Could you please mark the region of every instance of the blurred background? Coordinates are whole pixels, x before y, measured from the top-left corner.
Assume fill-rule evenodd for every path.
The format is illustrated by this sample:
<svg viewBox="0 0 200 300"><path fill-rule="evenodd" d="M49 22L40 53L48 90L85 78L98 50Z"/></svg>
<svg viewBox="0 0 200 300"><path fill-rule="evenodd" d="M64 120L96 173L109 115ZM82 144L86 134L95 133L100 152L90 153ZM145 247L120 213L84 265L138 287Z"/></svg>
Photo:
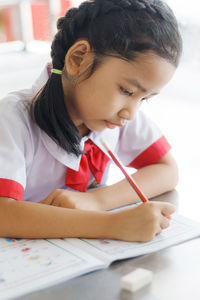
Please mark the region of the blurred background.
<svg viewBox="0 0 200 300"><path fill-rule="evenodd" d="M200 2L196 0L185 1L181 0L167 0L166 2L170 5L177 17L182 35L184 44L184 50L180 65L171 81L161 94L143 105L141 109L147 112L149 116L157 122L167 137L172 147L172 151L178 163L180 171L180 178L177 190L182 199L179 202L179 211L184 214L190 217L194 217L199 220L200 199L198 187L200 180L200 93L200 19L199 15L200 7ZM49 52L52 39L56 31L56 21L58 17L63 16L70 7L77 6L83 1L80 0L0 0L0 99L11 91L30 87L50 58ZM116 181L121 175L118 170L111 171L110 183Z"/></svg>

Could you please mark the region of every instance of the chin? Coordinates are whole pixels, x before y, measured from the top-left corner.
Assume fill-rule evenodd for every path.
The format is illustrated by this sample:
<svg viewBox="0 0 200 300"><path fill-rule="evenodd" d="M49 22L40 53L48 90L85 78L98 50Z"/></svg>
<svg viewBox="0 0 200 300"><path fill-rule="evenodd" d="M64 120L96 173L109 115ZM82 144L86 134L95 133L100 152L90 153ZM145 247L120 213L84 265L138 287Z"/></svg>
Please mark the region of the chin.
<svg viewBox="0 0 200 300"><path fill-rule="evenodd" d="M100 131L98 132L105 130L106 128L105 124L101 124L103 123L99 124L95 124L97 125L93 124L94 125L90 124L85 124L85 126L89 129L87 130L94 131Z"/></svg>

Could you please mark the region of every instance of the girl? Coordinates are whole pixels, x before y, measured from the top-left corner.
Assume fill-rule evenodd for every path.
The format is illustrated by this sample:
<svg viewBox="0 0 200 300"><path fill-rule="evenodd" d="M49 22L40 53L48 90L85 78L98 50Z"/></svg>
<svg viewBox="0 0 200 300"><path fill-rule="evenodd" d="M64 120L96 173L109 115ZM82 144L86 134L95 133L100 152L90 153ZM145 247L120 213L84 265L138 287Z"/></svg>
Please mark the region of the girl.
<svg viewBox="0 0 200 300"><path fill-rule="evenodd" d="M159 93L171 78L178 64L181 51L181 39L174 15L167 5L159 0L93 0L82 3L80 7L69 10L64 17L58 20L58 31L51 47L52 66L48 65L31 89L9 94L0 104L0 217L0 237L43 238L80 237L89 238L109 238L130 241L147 241L151 239L163 229L169 226L169 217L176 209L169 203L150 202L131 208L118 211L108 211L114 208L138 202L138 198L125 179L110 186L105 186L107 174L111 161L99 138L105 138L116 151L124 164L138 170L133 177L144 192L149 198L173 189L177 183L177 166L169 151L170 147L167 141L155 124L146 117L139 109L141 102L146 100ZM89 187L99 184L99 188L88 191Z"/></svg>

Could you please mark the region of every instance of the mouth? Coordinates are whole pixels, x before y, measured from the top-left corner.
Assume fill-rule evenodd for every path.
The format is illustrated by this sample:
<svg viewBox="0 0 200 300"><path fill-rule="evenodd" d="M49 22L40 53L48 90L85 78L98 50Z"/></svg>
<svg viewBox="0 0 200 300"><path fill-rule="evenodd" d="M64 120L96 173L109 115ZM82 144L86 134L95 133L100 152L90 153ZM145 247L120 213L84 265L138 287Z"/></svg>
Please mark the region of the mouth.
<svg viewBox="0 0 200 300"><path fill-rule="evenodd" d="M122 124L114 123L110 122L105 120L106 121L104 121L107 128L112 129L116 128L117 127L122 127L123 125Z"/></svg>

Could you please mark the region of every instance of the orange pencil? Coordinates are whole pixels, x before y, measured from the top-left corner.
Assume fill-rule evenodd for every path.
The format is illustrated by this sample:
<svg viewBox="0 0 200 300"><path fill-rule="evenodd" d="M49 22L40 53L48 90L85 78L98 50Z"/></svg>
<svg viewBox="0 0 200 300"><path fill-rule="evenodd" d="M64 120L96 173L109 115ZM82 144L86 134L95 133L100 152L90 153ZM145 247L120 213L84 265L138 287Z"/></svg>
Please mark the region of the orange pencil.
<svg viewBox="0 0 200 300"><path fill-rule="evenodd" d="M112 158L115 163L121 170L130 184L131 186L138 195L143 202L148 202L148 199L140 189L132 177L126 172L125 168L121 162L120 161L116 154L113 153L110 148L107 142L105 142L102 138L101 141L102 144L106 149Z"/></svg>

